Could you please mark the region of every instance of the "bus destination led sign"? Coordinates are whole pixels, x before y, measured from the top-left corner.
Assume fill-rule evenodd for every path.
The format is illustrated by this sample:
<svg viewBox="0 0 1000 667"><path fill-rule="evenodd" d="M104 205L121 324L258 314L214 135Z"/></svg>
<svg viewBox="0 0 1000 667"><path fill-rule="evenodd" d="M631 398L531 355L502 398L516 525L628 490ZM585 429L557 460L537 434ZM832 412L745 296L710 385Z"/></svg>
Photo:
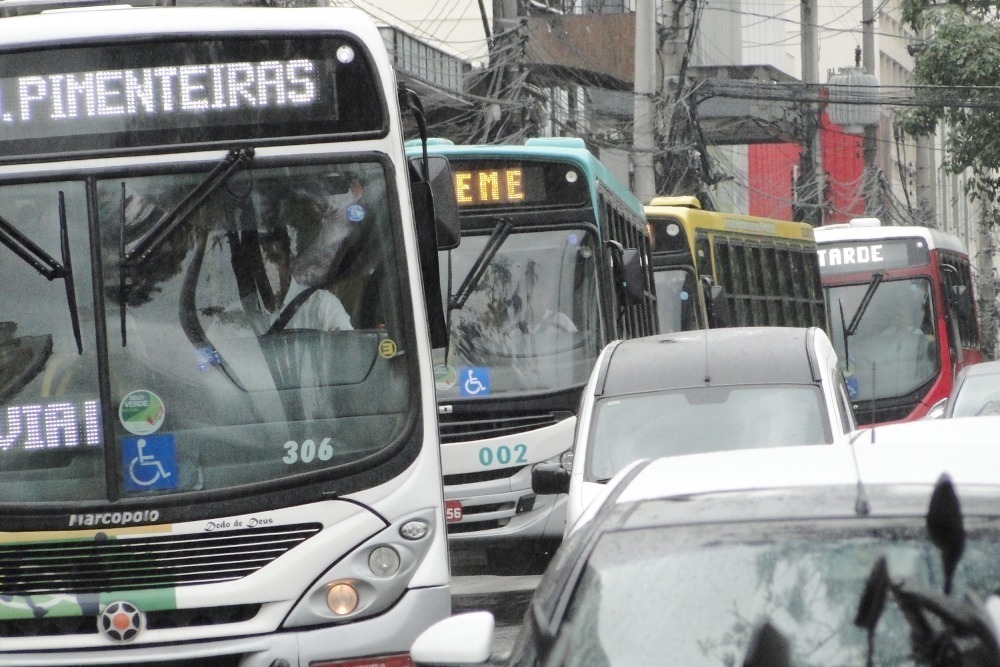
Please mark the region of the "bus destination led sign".
<svg viewBox="0 0 1000 667"><path fill-rule="evenodd" d="M83 151L117 151L153 146L174 148L184 145L249 141L258 146L270 139L371 134L387 132L385 108L366 51L346 37L324 35L313 37L254 37L143 41L136 43L85 45L6 54L0 69L0 162L30 158L34 155Z"/></svg>
<svg viewBox="0 0 1000 667"><path fill-rule="evenodd" d="M0 451L23 450L47 450L85 446L101 446L101 432L98 400L86 400L81 402L62 401L40 402L33 404L7 406L0 414Z"/></svg>
<svg viewBox="0 0 1000 667"><path fill-rule="evenodd" d="M533 170L520 167L496 167L479 169L459 169L454 171L454 177L456 196L459 206L482 206L515 205L523 204L544 199L544 188L540 193L532 180L538 176L540 170Z"/></svg>
<svg viewBox="0 0 1000 667"><path fill-rule="evenodd" d="M318 97L317 64L310 59L294 59L177 66L167 66L25 76L0 81L0 119L6 124L26 124L141 115L198 114L208 110L264 109L289 105L307 105L315 103Z"/></svg>
<svg viewBox="0 0 1000 667"><path fill-rule="evenodd" d="M920 239L880 239L868 241L858 241L847 243L823 243L818 246L818 256L821 269L828 275L906 268L926 265L929 261L929 253L925 242Z"/></svg>

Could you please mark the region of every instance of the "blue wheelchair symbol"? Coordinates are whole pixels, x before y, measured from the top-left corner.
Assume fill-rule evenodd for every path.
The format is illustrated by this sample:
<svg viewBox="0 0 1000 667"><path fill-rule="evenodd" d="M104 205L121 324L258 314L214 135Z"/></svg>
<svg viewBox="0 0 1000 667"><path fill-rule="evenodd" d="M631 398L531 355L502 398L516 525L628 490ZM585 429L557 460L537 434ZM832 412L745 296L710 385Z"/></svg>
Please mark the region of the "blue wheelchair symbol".
<svg viewBox="0 0 1000 667"><path fill-rule="evenodd" d="M122 438L122 460L124 476L124 487L126 491L136 491L177 488L178 484L178 471L173 434L157 434L156 435L130 436Z"/></svg>
<svg viewBox="0 0 1000 667"><path fill-rule="evenodd" d="M859 394L859 390L858 381L856 377L851 376L846 378L845 379L848 391L849 398L853 399L857 398Z"/></svg>
<svg viewBox="0 0 1000 667"><path fill-rule="evenodd" d="M459 391L461 396L470 397L490 395L490 377L489 368L485 367L464 367L460 369L459 380Z"/></svg>

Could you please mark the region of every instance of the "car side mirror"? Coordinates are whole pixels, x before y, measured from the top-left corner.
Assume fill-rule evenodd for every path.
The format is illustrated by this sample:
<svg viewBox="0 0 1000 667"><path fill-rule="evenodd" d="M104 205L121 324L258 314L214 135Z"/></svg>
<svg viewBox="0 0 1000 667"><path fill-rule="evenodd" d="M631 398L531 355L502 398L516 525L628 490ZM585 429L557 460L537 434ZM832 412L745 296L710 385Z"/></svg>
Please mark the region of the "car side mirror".
<svg viewBox="0 0 1000 667"><path fill-rule="evenodd" d="M535 494L546 495L568 493L570 482L570 473L559 463L539 463L532 470L532 489Z"/></svg>
<svg viewBox="0 0 1000 667"><path fill-rule="evenodd" d="M473 611L448 617L432 625L422 632L411 645L410 656L415 665L459 665L486 664L491 655L495 623L493 615L487 611Z"/></svg>

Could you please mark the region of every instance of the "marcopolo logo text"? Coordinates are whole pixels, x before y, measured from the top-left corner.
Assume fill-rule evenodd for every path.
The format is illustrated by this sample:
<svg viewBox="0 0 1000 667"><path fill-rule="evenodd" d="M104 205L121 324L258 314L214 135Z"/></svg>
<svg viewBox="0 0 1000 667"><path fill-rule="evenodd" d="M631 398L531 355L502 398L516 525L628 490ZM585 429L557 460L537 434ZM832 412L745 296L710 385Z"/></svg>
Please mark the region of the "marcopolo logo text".
<svg viewBox="0 0 1000 667"><path fill-rule="evenodd" d="M159 519L160 514L158 510L125 511L98 513L74 514L69 516L69 526L118 526L154 522Z"/></svg>

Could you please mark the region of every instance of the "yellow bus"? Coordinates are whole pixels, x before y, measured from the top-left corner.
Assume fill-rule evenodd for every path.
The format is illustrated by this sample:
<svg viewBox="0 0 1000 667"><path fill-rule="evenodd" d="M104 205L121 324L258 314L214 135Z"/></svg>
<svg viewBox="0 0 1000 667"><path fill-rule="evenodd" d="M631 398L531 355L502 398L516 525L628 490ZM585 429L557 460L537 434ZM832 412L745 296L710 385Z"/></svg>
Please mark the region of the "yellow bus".
<svg viewBox="0 0 1000 667"><path fill-rule="evenodd" d="M652 256L661 332L732 326L817 326L829 331L821 280L814 230L809 224L751 216L703 210L698 199L690 196L655 197L645 208L653 244Z"/></svg>

